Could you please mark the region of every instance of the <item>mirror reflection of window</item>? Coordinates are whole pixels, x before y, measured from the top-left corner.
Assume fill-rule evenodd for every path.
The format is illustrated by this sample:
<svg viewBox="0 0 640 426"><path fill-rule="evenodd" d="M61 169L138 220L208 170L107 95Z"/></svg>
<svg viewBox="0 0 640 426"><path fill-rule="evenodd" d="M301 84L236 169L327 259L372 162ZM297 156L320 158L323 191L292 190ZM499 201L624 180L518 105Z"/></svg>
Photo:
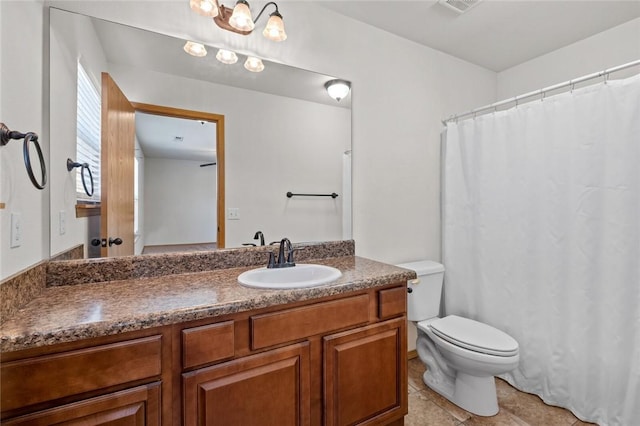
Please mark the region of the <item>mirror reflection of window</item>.
<svg viewBox="0 0 640 426"><path fill-rule="evenodd" d="M82 177L79 171L76 175L76 189L77 199L80 201L100 202L100 160L101 138L101 98L98 90L96 86L92 81L80 62L78 62L77 95L77 129L76 162L89 164L90 169L92 173L94 182L94 191L93 196L89 197L84 190L82 182Z"/></svg>

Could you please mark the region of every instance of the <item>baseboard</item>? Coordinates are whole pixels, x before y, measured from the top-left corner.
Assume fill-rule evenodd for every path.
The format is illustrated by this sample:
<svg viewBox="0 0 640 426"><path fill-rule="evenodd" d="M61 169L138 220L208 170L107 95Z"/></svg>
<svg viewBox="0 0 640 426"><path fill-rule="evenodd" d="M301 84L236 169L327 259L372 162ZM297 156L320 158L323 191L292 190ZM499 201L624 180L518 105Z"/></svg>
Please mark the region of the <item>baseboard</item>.
<svg viewBox="0 0 640 426"><path fill-rule="evenodd" d="M418 357L417 352L414 348L414 350L409 351L407 355L407 359L410 360Z"/></svg>

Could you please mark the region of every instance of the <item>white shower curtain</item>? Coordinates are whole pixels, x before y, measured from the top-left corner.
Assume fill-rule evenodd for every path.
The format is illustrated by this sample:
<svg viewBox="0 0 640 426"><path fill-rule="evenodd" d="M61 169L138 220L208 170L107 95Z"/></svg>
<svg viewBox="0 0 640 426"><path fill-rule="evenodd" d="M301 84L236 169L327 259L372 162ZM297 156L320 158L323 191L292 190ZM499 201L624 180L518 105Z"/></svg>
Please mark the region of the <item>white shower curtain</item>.
<svg viewBox="0 0 640 426"><path fill-rule="evenodd" d="M519 342L521 355L519 368L503 376L521 390L540 395L546 403L568 408L581 419L605 425L640 425L640 75L623 80L609 81L446 126L443 161L443 262L445 266L445 312L483 321L509 333Z"/></svg>

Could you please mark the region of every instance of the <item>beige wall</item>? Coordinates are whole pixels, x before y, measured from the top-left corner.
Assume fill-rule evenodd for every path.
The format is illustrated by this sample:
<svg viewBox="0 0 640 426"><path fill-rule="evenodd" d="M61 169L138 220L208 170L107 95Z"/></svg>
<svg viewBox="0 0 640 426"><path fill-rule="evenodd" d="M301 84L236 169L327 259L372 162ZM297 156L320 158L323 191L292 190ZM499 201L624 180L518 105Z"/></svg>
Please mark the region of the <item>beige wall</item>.
<svg viewBox="0 0 640 426"><path fill-rule="evenodd" d="M603 70L640 59L640 17L613 28L544 55L501 72L497 76L497 92L499 100L505 99ZM629 72L640 72L640 66ZM628 75L628 73L616 75Z"/></svg>
<svg viewBox="0 0 640 426"><path fill-rule="evenodd" d="M45 84L43 55L44 51L43 31L45 22L42 3L0 1L0 121L6 124L11 130L36 132L39 136L43 150L48 158L49 149L47 129L45 124L48 120L48 106L44 105ZM11 141L8 145L0 147L0 203L5 203L5 208L0 211L0 280L49 256L49 241L48 188L42 191L36 189L29 180L22 157L22 141ZM20 214L22 225L22 246L10 249L11 212Z"/></svg>
<svg viewBox="0 0 640 426"><path fill-rule="evenodd" d="M425 258L440 259L439 179L439 144L440 120L450 114L494 101L496 90L495 73L339 15L310 2L287 2L280 7L286 13L288 40L283 44L272 43L259 36L245 37L217 30L210 21L191 12L184 1L157 2L150 9L147 2L53 1L56 6L181 37L193 39L280 61L287 64L349 79L353 84L353 230L357 254L393 263ZM3 2L0 6L2 24L2 118L17 128L29 128L44 133L48 128L44 122L49 117L48 106L42 101L48 97L48 80L43 74L45 51L45 8L40 1ZM3 278L47 256L49 252L49 216L47 195L12 189L12 198L1 214ZM28 210L29 243L18 251L8 248L9 209ZM23 170L14 170L4 166L9 155L7 148L2 148L2 181L24 179ZM22 62L8 65L5 58L26 57ZM11 147L12 159L19 157L19 146ZM29 22L30 31L24 31L23 22ZM5 113L6 105L11 104L11 113Z"/></svg>

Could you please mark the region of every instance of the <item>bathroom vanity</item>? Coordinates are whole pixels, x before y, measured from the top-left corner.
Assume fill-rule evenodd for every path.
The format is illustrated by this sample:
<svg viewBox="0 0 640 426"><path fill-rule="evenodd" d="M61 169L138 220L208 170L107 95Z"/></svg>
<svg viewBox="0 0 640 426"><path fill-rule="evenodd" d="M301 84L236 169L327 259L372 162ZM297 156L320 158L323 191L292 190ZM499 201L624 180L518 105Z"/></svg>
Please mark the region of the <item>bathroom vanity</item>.
<svg viewBox="0 0 640 426"><path fill-rule="evenodd" d="M316 261L342 270L339 280L319 287L287 290L263 290L241 287L235 280L247 267L87 284L50 286L2 325L1 393L2 421L5 425L72 424L99 424L115 420L127 424L199 425L204 424L237 425L259 424L284 425L402 424L407 408L406 280L415 277L415 273L351 255Z"/></svg>

